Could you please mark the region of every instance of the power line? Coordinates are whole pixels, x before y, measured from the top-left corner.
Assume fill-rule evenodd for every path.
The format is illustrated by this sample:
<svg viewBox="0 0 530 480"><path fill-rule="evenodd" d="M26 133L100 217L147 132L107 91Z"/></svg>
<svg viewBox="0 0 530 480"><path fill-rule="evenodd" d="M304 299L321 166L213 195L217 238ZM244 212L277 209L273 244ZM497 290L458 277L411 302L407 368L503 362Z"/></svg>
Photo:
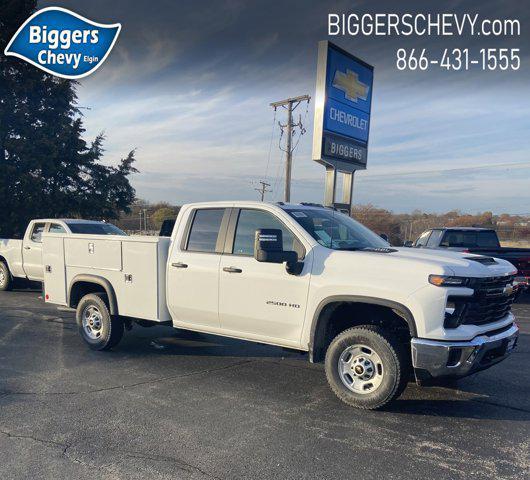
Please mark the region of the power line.
<svg viewBox="0 0 530 480"><path fill-rule="evenodd" d="M268 171L271 158L272 148L273 143L274 135L276 120L276 108L274 111L274 115L272 124L270 141L269 148L268 156L266 166L265 173L264 177L267 178L268 174Z"/></svg>

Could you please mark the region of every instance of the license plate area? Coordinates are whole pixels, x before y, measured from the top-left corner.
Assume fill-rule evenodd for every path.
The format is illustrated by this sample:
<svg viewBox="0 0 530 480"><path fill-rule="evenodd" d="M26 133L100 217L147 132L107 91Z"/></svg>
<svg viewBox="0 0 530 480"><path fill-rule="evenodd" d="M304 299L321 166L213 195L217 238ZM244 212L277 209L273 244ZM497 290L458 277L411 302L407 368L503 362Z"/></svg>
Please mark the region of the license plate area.
<svg viewBox="0 0 530 480"><path fill-rule="evenodd" d="M486 366L499 360L503 358L507 355L511 353L515 347L517 342L517 337L507 339L503 340L499 346L490 349L486 351L480 361L480 365Z"/></svg>

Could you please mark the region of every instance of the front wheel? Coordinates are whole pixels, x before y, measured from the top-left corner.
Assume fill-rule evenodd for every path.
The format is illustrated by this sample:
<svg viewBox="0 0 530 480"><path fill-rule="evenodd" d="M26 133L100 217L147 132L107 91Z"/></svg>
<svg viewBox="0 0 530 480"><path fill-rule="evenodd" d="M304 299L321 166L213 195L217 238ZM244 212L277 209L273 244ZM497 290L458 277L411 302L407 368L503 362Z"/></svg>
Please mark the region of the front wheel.
<svg viewBox="0 0 530 480"><path fill-rule="evenodd" d="M122 320L118 317L111 315L105 301L105 294L89 294L82 298L77 307L76 318L80 334L83 339L92 350L108 350L118 344L122 337L124 332L124 325Z"/></svg>
<svg viewBox="0 0 530 480"><path fill-rule="evenodd" d="M12 289L13 284L13 280L10 273L9 269L6 264L2 261L0 261L0 291L8 291Z"/></svg>
<svg viewBox="0 0 530 480"><path fill-rule="evenodd" d="M378 409L389 403L400 395L406 386L410 373L410 358L405 347L383 328L368 325L349 329L339 334L331 343L326 353L325 368L329 385L336 395L344 402L357 408L366 409Z"/></svg>

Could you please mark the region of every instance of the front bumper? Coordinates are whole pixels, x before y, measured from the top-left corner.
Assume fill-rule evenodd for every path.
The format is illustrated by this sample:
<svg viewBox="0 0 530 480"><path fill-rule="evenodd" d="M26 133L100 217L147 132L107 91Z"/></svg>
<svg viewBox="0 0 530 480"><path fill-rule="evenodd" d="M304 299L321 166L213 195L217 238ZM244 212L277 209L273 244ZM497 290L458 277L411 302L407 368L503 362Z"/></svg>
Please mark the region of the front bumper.
<svg viewBox="0 0 530 480"><path fill-rule="evenodd" d="M451 342L438 341L419 338L413 338L411 343L412 361L417 382L423 383L436 378L460 378L489 367L503 360L512 352L516 345L519 333L519 327L514 323L499 330L478 336L469 341Z"/></svg>

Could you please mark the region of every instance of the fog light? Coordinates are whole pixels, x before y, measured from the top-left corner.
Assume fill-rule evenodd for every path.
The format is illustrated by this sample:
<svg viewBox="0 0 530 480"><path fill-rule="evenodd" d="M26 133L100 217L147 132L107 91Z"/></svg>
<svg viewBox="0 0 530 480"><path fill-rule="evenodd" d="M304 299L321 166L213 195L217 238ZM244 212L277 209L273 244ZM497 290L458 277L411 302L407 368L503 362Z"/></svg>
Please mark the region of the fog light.
<svg viewBox="0 0 530 480"><path fill-rule="evenodd" d="M451 301L447 301L446 308L445 307L446 314L452 315L454 312L456 308L456 306L455 302Z"/></svg>
<svg viewBox="0 0 530 480"><path fill-rule="evenodd" d="M444 328L454 329L460 326L464 317L467 308L467 304L465 300L459 297L452 296L447 299L445 310Z"/></svg>
<svg viewBox="0 0 530 480"><path fill-rule="evenodd" d="M446 366L451 367L457 366L459 364L461 356L462 356L462 349L460 348L454 348L450 350Z"/></svg>

